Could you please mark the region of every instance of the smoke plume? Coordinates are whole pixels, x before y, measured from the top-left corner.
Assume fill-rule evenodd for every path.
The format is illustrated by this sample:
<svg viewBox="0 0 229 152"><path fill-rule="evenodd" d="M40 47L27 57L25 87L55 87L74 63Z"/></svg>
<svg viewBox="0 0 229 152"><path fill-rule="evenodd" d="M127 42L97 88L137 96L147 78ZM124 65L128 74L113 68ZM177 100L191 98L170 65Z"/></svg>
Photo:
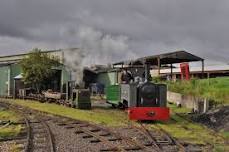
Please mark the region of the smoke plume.
<svg viewBox="0 0 229 152"><path fill-rule="evenodd" d="M135 54L129 49L128 41L128 37L122 35L114 36L109 34L105 34L100 31L94 29L90 27L81 27L79 30L80 47L86 54L84 62L85 65L98 64L106 64L126 59L134 58Z"/></svg>
<svg viewBox="0 0 229 152"><path fill-rule="evenodd" d="M78 84L82 82L83 76L83 67L98 64L109 64L116 61L119 61L127 59L131 59L135 57L136 55L129 48L128 41L128 37L120 35L121 36L113 36L109 34L105 34L100 31L94 29L89 27L81 27L77 33L77 37L79 37L79 49L70 49L65 51L65 63L69 69L73 70L73 75L72 79L75 80Z"/></svg>
<svg viewBox="0 0 229 152"><path fill-rule="evenodd" d="M77 85L78 84L82 83L83 77L83 67L82 63L85 57L85 56L84 52L79 49L68 49L66 50L65 51L64 60L65 64L67 67L70 72L71 70L71 79L76 81Z"/></svg>

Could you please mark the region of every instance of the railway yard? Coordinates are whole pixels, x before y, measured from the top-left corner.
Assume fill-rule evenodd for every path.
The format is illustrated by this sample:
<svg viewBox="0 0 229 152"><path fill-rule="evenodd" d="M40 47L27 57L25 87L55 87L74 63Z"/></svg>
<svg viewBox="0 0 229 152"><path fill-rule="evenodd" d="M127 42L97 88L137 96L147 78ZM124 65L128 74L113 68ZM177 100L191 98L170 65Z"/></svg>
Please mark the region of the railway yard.
<svg viewBox="0 0 229 152"><path fill-rule="evenodd" d="M225 71L221 77L211 78L204 70L204 59L185 51L179 51L144 57L133 60L114 63L110 65L83 67L76 69L78 61L74 60L74 64L69 71L64 55L76 53L79 49L59 50L44 52L36 48L32 53L13 56L1 57L0 64L0 151L9 152L23 151L28 152L96 152L100 151L161 152L176 152L229 151L229 144L228 133L229 129L228 88L229 80ZM201 71L197 77L191 76L188 62L198 61L202 63ZM159 71L164 67L172 71L166 76ZM173 75L173 64L180 67L180 72ZM63 58L62 63L57 58Z"/></svg>
<svg viewBox="0 0 229 152"><path fill-rule="evenodd" d="M0 0L0 142L0 152L229 152L229 34L228 30L229 0L218 1L212 0L190 1L176 0L68 0L4 0Z"/></svg>
<svg viewBox="0 0 229 152"><path fill-rule="evenodd" d="M18 145L20 149L25 149L25 151L48 151L52 152L57 151L69 151L73 150L80 151L162 151L177 151L185 148L170 136L158 130L150 131L144 127L138 127L133 124L126 128L114 129L110 129L93 124L83 121L73 119L61 116L49 115L33 110L19 106L4 104L6 105L1 106L16 111L22 116L23 120L25 120L20 123L24 126L22 132L12 140ZM135 139L130 138L135 136Z"/></svg>
<svg viewBox="0 0 229 152"><path fill-rule="evenodd" d="M8 110L16 112L19 118L15 121L5 122L4 126L8 123L9 126L16 125L20 125L20 131L14 135L5 136L5 138L1 138L1 151L51 151L49 152L58 151L170 151L211 151L214 144L225 148L227 143L226 139L219 134L209 129L210 130L205 129L205 133L200 133L204 130L198 130L198 126L190 127L185 124L179 125L179 130L185 129L187 131L182 133L187 135L183 135L183 137L175 138L173 133L166 130L165 126L172 127L169 129L175 129L178 125L173 127L175 121L179 124L179 119L186 119L182 114L176 113L167 124L148 123L141 123L128 121L124 114L126 113L120 110L115 112L120 112L120 115L114 114L111 121L108 116L98 119L99 116L93 116L93 112L89 114L84 113L84 117L80 117L79 113L83 111L79 111L78 115L71 114L72 108L64 107L60 105L55 105L47 103L40 103L36 101L32 101L28 102L19 100L14 102L9 99L1 99L1 110ZM58 113L55 108L59 108L62 113ZM98 113L99 106L98 109L91 110ZM195 141L202 138L206 138L201 141ZM125 116L122 118L117 118L117 116ZM91 120L86 118L92 116ZM199 138L195 137L196 135L201 137ZM53 108L50 106L56 106ZM107 114L112 114L108 112Z"/></svg>

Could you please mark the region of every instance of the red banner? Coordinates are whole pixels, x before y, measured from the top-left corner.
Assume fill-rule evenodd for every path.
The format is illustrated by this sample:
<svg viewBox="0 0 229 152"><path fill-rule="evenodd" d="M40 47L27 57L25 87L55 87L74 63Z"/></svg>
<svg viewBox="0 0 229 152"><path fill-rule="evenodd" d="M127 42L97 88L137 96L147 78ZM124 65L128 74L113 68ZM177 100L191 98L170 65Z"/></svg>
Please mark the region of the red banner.
<svg viewBox="0 0 229 152"><path fill-rule="evenodd" d="M181 75L181 79L184 80L189 80L190 79L190 75L189 64L187 63L181 63L180 65Z"/></svg>

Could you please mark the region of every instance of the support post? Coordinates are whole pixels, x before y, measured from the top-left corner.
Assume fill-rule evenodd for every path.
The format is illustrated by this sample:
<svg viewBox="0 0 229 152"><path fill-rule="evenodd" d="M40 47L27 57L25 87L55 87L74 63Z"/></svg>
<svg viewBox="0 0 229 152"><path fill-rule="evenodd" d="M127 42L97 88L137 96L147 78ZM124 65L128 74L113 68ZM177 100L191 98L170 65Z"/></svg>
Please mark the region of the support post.
<svg viewBox="0 0 229 152"><path fill-rule="evenodd" d="M204 77L204 60L200 61L202 62L202 80Z"/></svg>
<svg viewBox="0 0 229 152"><path fill-rule="evenodd" d="M146 82L150 81L148 80L149 78L150 72L149 67L149 63L145 62L145 82Z"/></svg>
<svg viewBox="0 0 229 152"><path fill-rule="evenodd" d="M118 70L116 70L116 84L120 83L119 82L118 76L119 74Z"/></svg>
<svg viewBox="0 0 229 152"><path fill-rule="evenodd" d="M172 81L173 73L173 64L170 64L171 68L171 79Z"/></svg>
<svg viewBox="0 0 229 152"><path fill-rule="evenodd" d="M161 66L160 61L160 57L157 58L158 66L158 76L160 76L160 64Z"/></svg>
<svg viewBox="0 0 229 152"><path fill-rule="evenodd" d="M207 76L208 80L210 77L210 73L208 71Z"/></svg>
<svg viewBox="0 0 229 152"><path fill-rule="evenodd" d="M66 84L66 100L69 100L68 91L69 93L69 81L67 81Z"/></svg>
<svg viewBox="0 0 229 152"><path fill-rule="evenodd" d="M7 95L10 96L11 94L11 68L9 64L8 69L8 83L7 81L8 85L7 91L8 91Z"/></svg>
<svg viewBox="0 0 229 152"><path fill-rule="evenodd" d="M14 82L13 91L13 97L15 100L16 96L16 79L14 79L14 80L13 84Z"/></svg>

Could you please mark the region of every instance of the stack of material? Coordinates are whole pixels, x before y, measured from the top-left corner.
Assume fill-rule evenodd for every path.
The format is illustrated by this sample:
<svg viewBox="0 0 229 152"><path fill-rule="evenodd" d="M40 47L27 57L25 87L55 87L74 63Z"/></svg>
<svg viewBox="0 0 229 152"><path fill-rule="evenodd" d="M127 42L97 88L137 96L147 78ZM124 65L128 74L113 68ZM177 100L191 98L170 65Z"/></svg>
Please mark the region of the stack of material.
<svg viewBox="0 0 229 152"><path fill-rule="evenodd" d="M197 122L202 123L207 126L216 130L220 130L223 129L225 131L229 131L229 106L224 106L216 109L211 110L204 114L193 116L192 119L193 120Z"/></svg>

